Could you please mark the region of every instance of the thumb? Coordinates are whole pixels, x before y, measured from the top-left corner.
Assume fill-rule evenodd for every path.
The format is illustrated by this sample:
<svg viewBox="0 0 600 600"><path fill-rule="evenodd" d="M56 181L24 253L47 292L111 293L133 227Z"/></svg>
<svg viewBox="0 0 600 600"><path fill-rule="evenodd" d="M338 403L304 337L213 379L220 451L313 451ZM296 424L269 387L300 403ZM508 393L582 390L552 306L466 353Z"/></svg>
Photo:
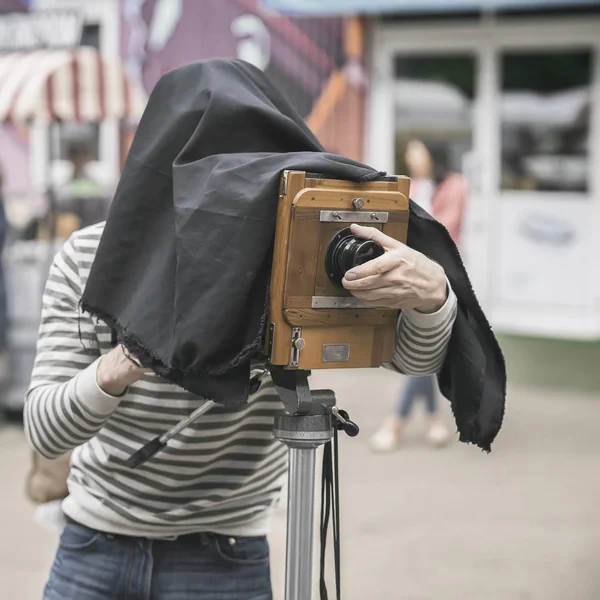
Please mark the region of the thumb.
<svg viewBox="0 0 600 600"><path fill-rule="evenodd" d="M378 243L386 250L391 250L404 246L403 243L385 234L375 227L367 227L355 224L352 224L350 228L353 234L360 238L374 241Z"/></svg>

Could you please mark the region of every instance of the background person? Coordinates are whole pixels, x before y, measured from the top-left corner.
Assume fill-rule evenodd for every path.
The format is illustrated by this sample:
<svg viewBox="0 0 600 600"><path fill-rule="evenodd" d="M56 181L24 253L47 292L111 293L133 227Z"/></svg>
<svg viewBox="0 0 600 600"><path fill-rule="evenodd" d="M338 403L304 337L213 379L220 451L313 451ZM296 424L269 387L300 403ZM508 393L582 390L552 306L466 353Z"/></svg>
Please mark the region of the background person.
<svg viewBox="0 0 600 600"><path fill-rule="evenodd" d="M462 174L450 171L448 157L444 147L436 147L415 139L408 142L405 156L405 160L411 180L410 198L446 227L458 247L467 195L466 179ZM424 401L428 422L426 438L434 446L444 445L449 439L449 433L439 412L438 401L439 392L436 375L424 374L409 376L401 391L394 414L387 418L371 440L372 450L384 452L392 450L396 447L404 432L416 401L420 398Z"/></svg>

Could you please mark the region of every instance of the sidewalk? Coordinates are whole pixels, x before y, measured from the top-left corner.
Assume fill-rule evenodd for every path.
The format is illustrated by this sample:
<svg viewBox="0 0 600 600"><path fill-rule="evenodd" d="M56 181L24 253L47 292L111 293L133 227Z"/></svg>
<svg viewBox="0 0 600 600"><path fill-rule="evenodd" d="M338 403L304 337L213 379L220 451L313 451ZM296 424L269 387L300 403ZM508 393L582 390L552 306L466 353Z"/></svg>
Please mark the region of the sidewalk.
<svg viewBox="0 0 600 600"><path fill-rule="evenodd" d="M422 443L420 435L421 414L412 427L402 448L390 455L376 456L368 451L368 438L392 404L400 378L390 371L375 371L314 373L311 386L335 388L340 404L363 429L358 438L341 440L342 529L344 600L596 600L600 598L598 567L600 552L600 478L598 468L600 453L600 397L517 389L510 391L505 424L490 456L472 447L455 444L443 450L431 450ZM22 496L24 476L28 466L28 449L19 428L0 428L2 498L0 560L0 598L8 600L37 600L53 555L57 537L33 522L33 509ZM285 529L284 505L276 515L272 535L273 579L277 600L282 600ZM445 404L448 423L452 420Z"/></svg>

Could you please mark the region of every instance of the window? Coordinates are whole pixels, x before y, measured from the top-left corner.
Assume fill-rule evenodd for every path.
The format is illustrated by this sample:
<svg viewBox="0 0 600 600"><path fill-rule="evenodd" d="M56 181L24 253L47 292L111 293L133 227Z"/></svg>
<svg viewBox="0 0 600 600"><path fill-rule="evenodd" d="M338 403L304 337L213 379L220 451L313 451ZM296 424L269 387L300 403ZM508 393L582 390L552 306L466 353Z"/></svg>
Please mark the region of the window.
<svg viewBox="0 0 600 600"><path fill-rule="evenodd" d="M100 49L100 25L93 23L85 23L82 28L81 40L80 45L83 46L92 47L96 49Z"/></svg>
<svg viewBox="0 0 600 600"><path fill-rule="evenodd" d="M407 149L411 139L424 143L432 160L433 178L439 183L450 171L463 172L466 156L472 151L473 127L473 107L476 91L476 57L472 54L441 54L401 55L395 57L395 81L396 173L416 177L406 163Z"/></svg>
<svg viewBox="0 0 600 600"><path fill-rule="evenodd" d="M544 52L506 52L501 58L501 187L505 190L525 190L587 192L588 188L589 161L588 156L589 127L590 123L591 73L592 56L590 51L553 51Z"/></svg>
<svg viewBox="0 0 600 600"><path fill-rule="evenodd" d="M84 147L90 153L92 160L99 160L100 132L100 125L97 123L84 123L71 122L59 124L59 140L58 157L62 160L68 160L73 146Z"/></svg>

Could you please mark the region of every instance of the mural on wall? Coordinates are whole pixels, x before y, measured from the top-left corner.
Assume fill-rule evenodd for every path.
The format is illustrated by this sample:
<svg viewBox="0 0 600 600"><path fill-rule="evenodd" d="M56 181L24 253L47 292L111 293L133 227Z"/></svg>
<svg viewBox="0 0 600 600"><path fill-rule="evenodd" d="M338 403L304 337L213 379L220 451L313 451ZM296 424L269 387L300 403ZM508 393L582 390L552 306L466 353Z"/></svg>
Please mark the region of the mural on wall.
<svg viewBox="0 0 600 600"><path fill-rule="evenodd" d="M362 44L360 23L340 18L290 18L266 10L258 0L124 0L122 42L124 57L130 71L142 79L146 88L150 90L162 74L184 63L203 58L236 57L248 61L264 71L285 93L329 150L360 158L362 146L362 101L366 81L362 65Z"/></svg>
<svg viewBox="0 0 600 600"><path fill-rule="evenodd" d="M27 11L30 7L32 0L0 0L0 13L17 12L23 12Z"/></svg>

